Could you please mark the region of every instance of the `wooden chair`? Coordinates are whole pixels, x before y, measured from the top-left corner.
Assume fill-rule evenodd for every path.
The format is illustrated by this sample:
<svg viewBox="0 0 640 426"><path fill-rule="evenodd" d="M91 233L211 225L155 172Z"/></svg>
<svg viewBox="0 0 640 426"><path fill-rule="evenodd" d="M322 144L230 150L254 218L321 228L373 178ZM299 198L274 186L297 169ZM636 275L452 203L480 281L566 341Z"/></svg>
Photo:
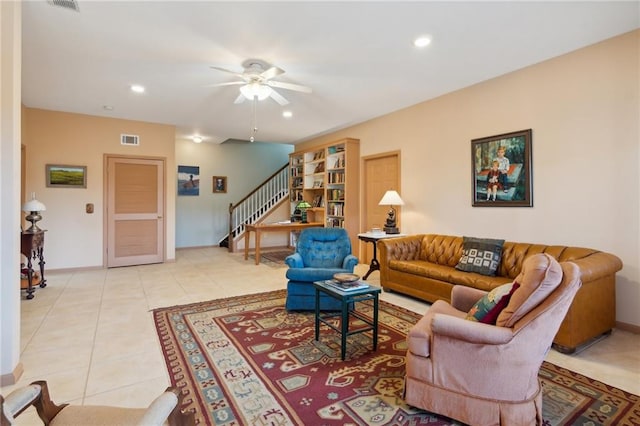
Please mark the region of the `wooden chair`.
<svg viewBox="0 0 640 426"><path fill-rule="evenodd" d="M146 408L129 408L102 406L92 406L61 404L55 404L51 399L46 381L35 381L29 385L15 390L5 398L1 395L2 412L0 416L0 424L14 424L15 417L31 406L35 407L44 424L48 426L64 426L79 425L94 426L123 425L158 426L166 424L172 426L195 426L195 420L193 412L183 413L180 409L183 397L179 389L170 386Z"/></svg>

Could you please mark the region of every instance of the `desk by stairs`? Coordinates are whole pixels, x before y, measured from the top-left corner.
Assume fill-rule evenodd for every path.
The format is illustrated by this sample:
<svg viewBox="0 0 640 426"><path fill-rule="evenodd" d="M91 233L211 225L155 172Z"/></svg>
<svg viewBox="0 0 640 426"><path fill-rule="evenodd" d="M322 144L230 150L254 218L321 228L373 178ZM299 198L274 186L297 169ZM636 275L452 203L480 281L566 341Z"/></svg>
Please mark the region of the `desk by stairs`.
<svg viewBox="0 0 640 426"><path fill-rule="evenodd" d="M289 223L279 223L257 224L245 224L244 245L244 259L247 260L249 254L250 236L251 232L255 232L255 263L257 266L260 262L261 252L261 232L289 232L301 230L305 228L316 227L324 227L323 222L311 222L307 223L297 222L291 222Z"/></svg>

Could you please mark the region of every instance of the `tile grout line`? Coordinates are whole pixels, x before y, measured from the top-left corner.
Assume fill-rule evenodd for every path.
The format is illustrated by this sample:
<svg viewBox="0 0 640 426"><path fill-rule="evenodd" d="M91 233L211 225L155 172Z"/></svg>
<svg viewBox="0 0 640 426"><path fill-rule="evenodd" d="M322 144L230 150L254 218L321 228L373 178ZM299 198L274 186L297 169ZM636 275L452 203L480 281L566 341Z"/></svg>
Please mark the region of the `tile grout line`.
<svg viewBox="0 0 640 426"><path fill-rule="evenodd" d="M87 395L87 391L89 379L92 370L94 358L95 347L97 339L98 331L98 326L99 326L104 298L106 283L109 274L109 270L108 268L103 276L102 285L102 290L100 296L100 301L98 309L98 314L96 318L95 325L95 330L93 336L89 360L89 363L84 383L84 387L82 395L82 405L84 405Z"/></svg>
<svg viewBox="0 0 640 426"><path fill-rule="evenodd" d="M40 322L20 352L20 356L22 357L36 335L47 321L47 317L51 314L54 309L55 305L60 299L65 291L73 274L71 274L67 279L58 295L49 306L46 312L42 317ZM20 314L21 319L23 315L22 305L21 304ZM22 330L22 323L21 325L21 332Z"/></svg>

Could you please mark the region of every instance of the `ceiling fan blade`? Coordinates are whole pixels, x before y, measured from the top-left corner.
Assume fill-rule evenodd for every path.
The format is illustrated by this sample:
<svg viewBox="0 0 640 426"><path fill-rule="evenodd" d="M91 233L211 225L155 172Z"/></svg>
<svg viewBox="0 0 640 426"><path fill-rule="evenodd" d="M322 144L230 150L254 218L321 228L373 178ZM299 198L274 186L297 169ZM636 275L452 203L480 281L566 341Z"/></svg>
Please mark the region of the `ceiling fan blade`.
<svg viewBox="0 0 640 426"><path fill-rule="evenodd" d="M260 75L264 80L268 80L284 73L285 71L277 67L273 66L272 67L261 73Z"/></svg>
<svg viewBox="0 0 640 426"><path fill-rule="evenodd" d="M272 89L270 95L271 98L276 101L279 105L284 106L290 103L289 102L289 101L277 92L276 91Z"/></svg>
<svg viewBox="0 0 640 426"><path fill-rule="evenodd" d="M244 102L246 98L245 98L243 94L241 94L234 100L234 104L239 104Z"/></svg>
<svg viewBox="0 0 640 426"><path fill-rule="evenodd" d="M241 78L244 78L244 74L229 70L224 68L213 66L209 67L213 69L214 69L228 73L235 75Z"/></svg>
<svg viewBox="0 0 640 426"><path fill-rule="evenodd" d="M266 84L272 87L282 88L283 89L290 90L307 93L312 93L312 89L308 87L295 84L275 81L267 81Z"/></svg>
<svg viewBox="0 0 640 426"><path fill-rule="evenodd" d="M239 85L243 85L247 83L243 81L235 81L233 82L219 83L203 86L206 87L218 87L222 86Z"/></svg>

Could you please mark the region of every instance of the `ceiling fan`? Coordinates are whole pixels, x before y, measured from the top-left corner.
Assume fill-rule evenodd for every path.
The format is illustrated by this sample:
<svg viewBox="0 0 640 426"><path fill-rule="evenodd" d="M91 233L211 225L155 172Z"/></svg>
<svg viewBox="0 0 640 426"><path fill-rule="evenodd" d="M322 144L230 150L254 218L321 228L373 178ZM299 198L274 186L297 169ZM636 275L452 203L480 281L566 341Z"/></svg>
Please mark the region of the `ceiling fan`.
<svg viewBox="0 0 640 426"><path fill-rule="evenodd" d="M245 99L252 100L263 100L270 97L275 101L282 106L286 105L290 102L274 89L276 88L307 93L313 93L311 88L295 84L271 80L280 75L284 74L285 71L278 67L269 64L259 59L249 59L241 63L244 69L243 72L236 72L224 68L213 66L210 68L232 74L240 78L242 80L223 83L214 84L210 87L228 86L231 85L241 85L240 90L240 94L233 103L238 104L244 102Z"/></svg>

